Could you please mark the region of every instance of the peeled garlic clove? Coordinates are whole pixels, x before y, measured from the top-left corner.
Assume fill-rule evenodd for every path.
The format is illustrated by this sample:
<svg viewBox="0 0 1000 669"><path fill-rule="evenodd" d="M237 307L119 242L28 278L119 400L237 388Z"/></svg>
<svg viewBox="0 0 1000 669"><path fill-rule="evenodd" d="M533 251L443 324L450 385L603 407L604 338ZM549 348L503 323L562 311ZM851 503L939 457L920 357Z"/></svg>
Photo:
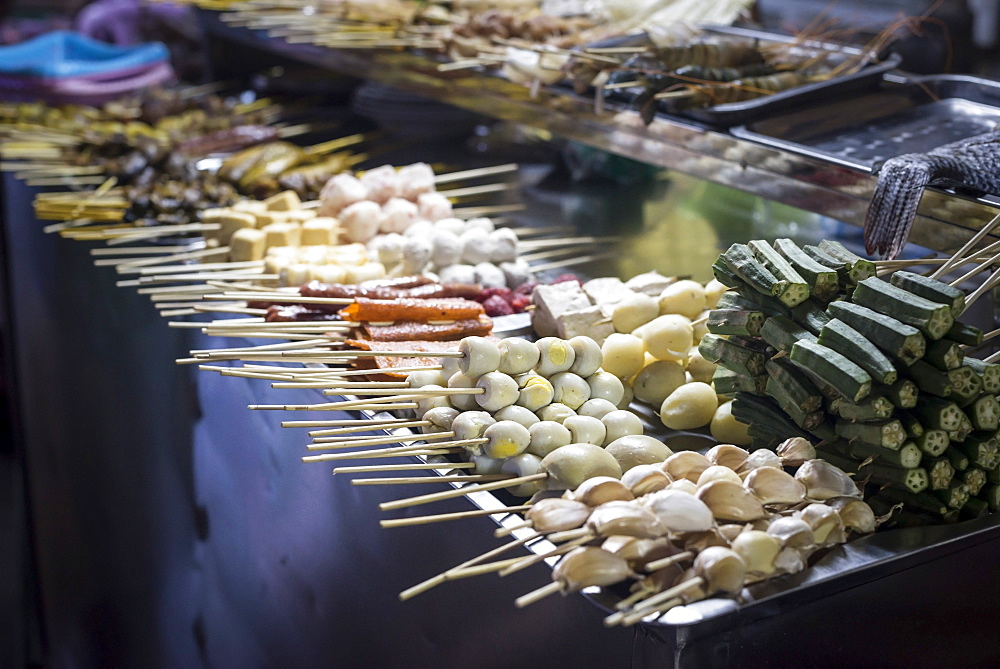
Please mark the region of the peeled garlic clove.
<svg viewBox="0 0 1000 669"><path fill-rule="evenodd" d="M697 495L711 510L716 519L740 522L747 522L762 518L767 515L762 505L752 493L738 484L725 480L713 481L698 489Z"/></svg>
<svg viewBox="0 0 1000 669"><path fill-rule="evenodd" d="M703 455L694 451L681 451L670 456L663 463L662 468L673 480L686 479L696 484L699 477L703 471L713 464Z"/></svg>
<svg viewBox="0 0 1000 669"><path fill-rule="evenodd" d="M698 478L696 485L700 488L710 482L718 480L726 480L731 481L737 484L743 484L737 473L728 467L720 465L712 465L704 470Z"/></svg>
<svg viewBox="0 0 1000 669"><path fill-rule="evenodd" d="M784 546L795 548L805 548L815 544L815 539L811 526L800 518L792 516L778 518L771 522L766 532L781 540Z"/></svg>
<svg viewBox="0 0 1000 669"><path fill-rule="evenodd" d="M566 554L553 570L553 579L561 583L563 592L574 592L589 586L606 586L620 582L634 574L625 560L600 548L588 546L577 548Z"/></svg>
<svg viewBox="0 0 1000 669"><path fill-rule="evenodd" d="M727 467L735 471L740 469L744 465L750 454L744 449L731 444L719 444L707 451L705 455L713 464Z"/></svg>
<svg viewBox="0 0 1000 669"><path fill-rule="evenodd" d="M779 573L796 573L805 569L805 560L800 550L792 547L786 547L780 551L774 561L774 566Z"/></svg>
<svg viewBox="0 0 1000 669"><path fill-rule="evenodd" d="M813 502L795 514L812 528L816 545L823 545L843 543L845 539L844 526L839 514L832 506Z"/></svg>
<svg viewBox="0 0 1000 669"><path fill-rule="evenodd" d="M796 467L809 460L815 459L817 456L815 448L807 439L800 437L795 437L786 440L777 446L776 451L784 466L789 466Z"/></svg>
<svg viewBox="0 0 1000 669"><path fill-rule="evenodd" d="M836 497L852 497L860 499L863 495L853 480L842 470L823 460L815 459L802 463L794 477L806 486L807 496L811 499L821 501Z"/></svg>
<svg viewBox="0 0 1000 669"><path fill-rule="evenodd" d="M573 493L573 499L583 503L590 507L595 507L611 501L631 501L634 497L629 488L617 479L606 476L597 476L584 481Z"/></svg>
<svg viewBox="0 0 1000 669"><path fill-rule="evenodd" d="M683 536L684 544L683 542L684 549L696 553L698 553L709 547L716 546L729 547L731 542L716 528L709 530L710 531L689 533Z"/></svg>
<svg viewBox="0 0 1000 669"><path fill-rule="evenodd" d="M582 527L589 517L591 512L591 508L578 501L561 498L547 498L535 502L525 513L526 519L531 520L536 531L542 533L566 531Z"/></svg>
<svg viewBox="0 0 1000 669"><path fill-rule="evenodd" d="M692 494L676 490L661 490L642 497L639 502L655 514L666 528L673 533L696 532L709 531L714 525L713 514L707 505Z"/></svg>
<svg viewBox="0 0 1000 669"><path fill-rule="evenodd" d="M694 562L694 572L706 580L705 590L711 594L719 592L734 594L738 594L742 589L746 571L746 565L742 557L731 549L719 546L707 547L697 555Z"/></svg>
<svg viewBox="0 0 1000 669"><path fill-rule="evenodd" d="M752 469L744 480L743 485L754 494L762 504L795 504L804 501L806 493L805 485L783 470L772 467L766 466Z"/></svg>
<svg viewBox="0 0 1000 669"><path fill-rule="evenodd" d="M707 584L699 584L701 585L688 587L678 596L686 604L703 600L710 594ZM683 571L676 581L676 586L699 576L694 567Z"/></svg>
<svg viewBox="0 0 1000 669"><path fill-rule="evenodd" d="M878 524L874 512L866 502L853 498L836 498L828 502L838 513L846 529L863 534L874 532Z"/></svg>
<svg viewBox="0 0 1000 669"><path fill-rule="evenodd" d="M760 448L750 453L741 470L741 473L763 466L769 466L777 468L782 468L782 463L780 457L774 452L764 448Z"/></svg>
<svg viewBox="0 0 1000 669"><path fill-rule="evenodd" d="M675 490L693 495L697 493L697 488L696 484L686 479L679 479L681 480L674 481L666 488L670 490Z"/></svg>
<svg viewBox="0 0 1000 669"><path fill-rule="evenodd" d="M727 542L731 542L737 536L744 531L745 526L741 524L721 524L718 528L720 534Z"/></svg>
<svg viewBox="0 0 1000 669"><path fill-rule="evenodd" d="M676 554L678 550L665 537L655 538L644 538L626 537L632 540L628 544L623 544L619 550L614 552L634 566L638 566ZM601 545L607 550L607 546Z"/></svg>
<svg viewBox="0 0 1000 669"><path fill-rule="evenodd" d="M621 483L627 487L636 498L665 488L671 483L670 479L657 465L637 465L622 474Z"/></svg>
<svg viewBox="0 0 1000 669"><path fill-rule="evenodd" d="M740 533L733 541L731 545L732 550L739 554L745 560L747 572L758 575L771 575L775 570L774 561L782 547L781 541L775 537L765 532L753 530Z"/></svg>
<svg viewBox="0 0 1000 669"><path fill-rule="evenodd" d="M663 536L667 533L666 528L652 511L638 504L620 501L613 501L601 505L593 510L587 522L587 527L597 536L623 535L644 538L655 538Z"/></svg>

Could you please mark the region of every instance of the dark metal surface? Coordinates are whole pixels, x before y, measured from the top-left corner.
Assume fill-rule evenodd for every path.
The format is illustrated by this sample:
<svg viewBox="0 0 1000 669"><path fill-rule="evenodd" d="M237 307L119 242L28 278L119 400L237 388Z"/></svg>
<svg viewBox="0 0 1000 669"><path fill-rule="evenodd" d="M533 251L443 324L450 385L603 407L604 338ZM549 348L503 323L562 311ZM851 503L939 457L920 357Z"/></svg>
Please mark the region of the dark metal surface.
<svg viewBox="0 0 1000 669"><path fill-rule="evenodd" d="M868 173L834 164L822 158L797 155L677 118L660 116L647 128L634 112L594 114L593 101L543 90L533 99L528 89L500 78L469 71L437 72L435 61L404 52L330 49L269 38L263 33L225 25L216 12L198 12L206 31L215 43L230 42L277 57L294 59L341 73L367 78L490 116L543 128L552 134L712 182L749 192L762 198L816 212L860 227L877 180ZM954 250L997 213L993 204L930 189L925 194L910 238L915 244L939 250Z"/></svg>
<svg viewBox="0 0 1000 669"><path fill-rule="evenodd" d="M305 431L280 429L281 414L246 410L248 404L271 403L276 395L266 382L222 377L173 364L190 350L235 344L168 328L145 297L113 286L114 271L92 266L87 245L44 234L31 214L30 191L5 174L11 196L6 214L13 303L30 495L35 513L35 541L47 639L45 666L414 666L522 666L529 663L622 666L629 662L633 631L592 634L600 626L598 613L585 599L555 597L521 612L511 600L548 580L544 567L507 579L485 577L443 586L405 604L396 599L397 592L502 543L492 536L494 525L479 518L427 528L380 529L376 509L379 501L443 489L439 486L353 487L347 478L331 477L331 466L303 464ZM465 500L410 509L412 515L473 508ZM316 391L281 391L288 402L313 402L320 396Z"/></svg>
<svg viewBox="0 0 1000 669"><path fill-rule="evenodd" d="M848 96L819 105L806 105L733 129L733 134L794 153L821 158L858 170L867 171L889 158L907 153L923 153L947 144L993 130L1000 124L1000 83L964 75L934 75L887 81L878 91Z"/></svg>

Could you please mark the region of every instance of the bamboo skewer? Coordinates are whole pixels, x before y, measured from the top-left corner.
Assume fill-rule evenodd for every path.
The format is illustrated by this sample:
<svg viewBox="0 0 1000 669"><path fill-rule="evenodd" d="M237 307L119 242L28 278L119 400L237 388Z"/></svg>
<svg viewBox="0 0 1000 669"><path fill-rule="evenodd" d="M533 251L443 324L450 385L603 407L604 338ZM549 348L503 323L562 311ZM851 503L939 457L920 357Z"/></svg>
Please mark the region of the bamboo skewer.
<svg viewBox="0 0 1000 669"><path fill-rule="evenodd" d="M406 601L443 583L448 580L448 574L476 565L493 558L507 551L527 544L542 538L539 534L535 533L503 545L457 565L400 593L399 597L400 601Z"/></svg>
<svg viewBox="0 0 1000 669"><path fill-rule="evenodd" d="M566 260L554 261L531 267L533 271L540 272L569 266L577 264L582 264L611 257L615 257L613 253L603 253L577 257Z"/></svg>
<svg viewBox="0 0 1000 669"><path fill-rule="evenodd" d="M510 487L546 478L549 474L539 473L493 483L477 484L439 493L435 493L397 500L380 504L379 508L384 511L431 503L438 501L464 496L470 493Z"/></svg>
<svg viewBox="0 0 1000 669"><path fill-rule="evenodd" d="M995 227L1000 220L1000 214L998 214L978 232L952 256L952 260L956 261L971 249ZM947 273L953 263L945 263L935 272L929 277L936 279Z"/></svg>
<svg viewBox="0 0 1000 669"><path fill-rule="evenodd" d="M350 448L357 448L407 442L426 441L434 441L440 439L449 439L455 436L455 432L438 432L440 433L418 434L411 436L390 435L383 437L374 437L367 439L356 439L348 437L346 441L342 441L337 437L322 437L314 439L314 443L307 445L307 449L311 451L318 450L334 450ZM449 443L447 444L433 444L432 447L450 447L455 444Z"/></svg>
<svg viewBox="0 0 1000 669"><path fill-rule="evenodd" d="M523 505L519 506L505 507L499 509L480 509L469 511L420 516L396 519L386 519L380 520L380 526L386 528L403 527L428 524L475 517L490 516L523 511L529 509L531 505Z"/></svg>
<svg viewBox="0 0 1000 669"><path fill-rule="evenodd" d="M446 455L456 452L455 450L441 449L433 445L418 445L412 446L378 449L346 453L325 454L302 457L302 462L324 462L357 459L376 459L390 457L397 457L421 455Z"/></svg>
<svg viewBox="0 0 1000 669"><path fill-rule="evenodd" d="M644 570L649 573L654 572L669 566L695 557L694 553L690 551L686 551L648 563L644 566Z"/></svg>
<svg viewBox="0 0 1000 669"><path fill-rule="evenodd" d="M475 463L469 462L458 462L454 463L427 463L391 464L373 465L351 466L338 467L333 470L333 474L362 473L385 472L389 471L452 470L473 469L476 467Z"/></svg>
<svg viewBox="0 0 1000 669"><path fill-rule="evenodd" d="M508 480L513 477L508 474L492 474L488 475L478 474L470 475L452 475L405 477L396 477L353 479L350 483L355 486L376 485L396 485L442 483L480 482Z"/></svg>
<svg viewBox="0 0 1000 669"><path fill-rule="evenodd" d="M503 577L518 572L552 557L562 555L576 548L594 540L594 536L589 534L574 540L570 541L563 545L552 549L546 552L529 556L501 571L499 575Z"/></svg>
<svg viewBox="0 0 1000 669"><path fill-rule="evenodd" d="M226 254L229 253L230 247L219 247L185 252L163 257L148 258L139 260L119 261L117 271L121 274L138 273L138 268L143 267L147 267L169 262L184 260L189 260L216 255ZM95 265L104 261L95 261Z"/></svg>

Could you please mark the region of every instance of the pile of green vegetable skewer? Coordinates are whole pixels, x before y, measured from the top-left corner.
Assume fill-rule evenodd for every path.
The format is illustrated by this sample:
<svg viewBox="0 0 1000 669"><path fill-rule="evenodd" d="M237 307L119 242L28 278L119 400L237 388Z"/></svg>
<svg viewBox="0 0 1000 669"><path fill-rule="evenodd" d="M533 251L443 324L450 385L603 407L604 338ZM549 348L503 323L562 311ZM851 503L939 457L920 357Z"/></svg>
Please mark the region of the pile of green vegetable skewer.
<svg viewBox="0 0 1000 669"><path fill-rule="evenodd" d="M962 346L979 346L983 331L956 321L966 306L966 294L952 285L907 271L896 271L887 282L876 275L876 264L831 241L801 248L787 238L773 243L758 240L732 246L712 265L716 278L730 288L710 315L707 334L699 349L704 358L720 365L713 380L717 393L734 395L733 415L748 424L754 447L772 448L790 435L808 438L816 447L818 455L867 483L868 500L879 514L904 504L896 519L902 524L944 522L981 515L1000 506L1000 366L965 356Z"/></svg>

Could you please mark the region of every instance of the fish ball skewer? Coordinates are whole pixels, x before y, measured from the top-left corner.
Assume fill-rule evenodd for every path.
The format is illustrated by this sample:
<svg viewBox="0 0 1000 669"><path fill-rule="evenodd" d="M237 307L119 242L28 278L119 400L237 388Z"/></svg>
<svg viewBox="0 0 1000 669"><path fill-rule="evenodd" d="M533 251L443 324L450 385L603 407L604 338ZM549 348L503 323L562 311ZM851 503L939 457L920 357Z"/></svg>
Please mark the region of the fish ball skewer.
<svg viewBox="0 0 1000 669"><path fill-rule="evenodd" d="M488 411L497 411L516 402L519 398L519 391L517 382L510 376L496 371L482 375L477 382L476 387L483 389L483 394L475 395L478 405Z"/></svg>
<svg viewBox="0 0 1000 669"><path fill-rule="evenodd" d="M480 377L487 373L498 371L502 355L497 343L482 337L464 337L459 344L459 351L464 356L458 359L459 370L470 377Z"/></svg>
<svg viewBox="0 0 1000 669"><path fill-rule="evenodd" d="M558 423L563 424L566 419L578 415L574 410L563 404L559 403L551 403L535 411L542 421L554 421Z"/></svg>
<svg viewBox="0 0 1000 669"><path fill-rule="evenodd" d="M606 435L606 427L600 420L592 417L576 415L568 417L563 421L563 425L570 430L573 441L577 443L588 443L598 445L603 445Z"/></svg>
<svg viewBox="0 0 1000 669"><path fill-rule="evenodd" d="M517 380L519 392L516 404L532 411L538 411L552 403L554 392L553 384L547 379L533 372L519 376Z"/></svg>
<svg viewBox="0 0 1000 669"><path fill-rule="evenodd" d="M454 421L461 412L456 408L440 406L442 407L433 407L424 413L423 420L427 421L431 424L421 428L421 431L425 433L433 432L450 431Z"/></svg>
<svg viewBox="0 0 1000 669"><path fill-rule="evenodd" d="M588 416L603 420L606 415L618 411L616 405L607 400L600 398L591 398L582 404L577 410L578 415Z"/></svg>
<svg viewBox="0 0 1000 669"><path fill-rule="evenodd" d="M368 189L358 178L350 174L343 173L331 177L323 187L320 197L321 204L319 210L319 216L337 216L342 210L351 205L369 199Z"/></svg>
<svg viewBox="0 0 1000 669"><path fill-rule="evenodd" d="M553 389L553 396L552 401L564 404L575 410L590 398L590 386L584 378L571 372L560 372L551 376L549 380Z"/></svg>
<svg viewBox="0 0 1000 669"><path fill-rule="evenodd" d="M543 458L559 447L573 443L571 431L563 425L554 421L548 421L542 420L529 427L530 442L526 452Z"/></svg>
<svg viewBox="0 0 1000 669"><path fill-rule="evenodd" d="M487 427L483 432L483 436L487 441L482 446L482 454L495 459L511 458L524 452L530 443L530 434L528 429L519 423L509 420L501 420Z"/></svg>
<svg viewBox="0 0 1000 669"><path fill-rule="evenodd" d="M451 429L455 434L456 440L463 441L481 438L486 429L497 422L488 412L482 411L465 411L456 416L452 422ZM471 449L475 452L479 449Z"/></svg>
<svg viewBox="0 0 1000 669"><path fill-rule="evenodd" d="M384 215L378 203L369 200L365 200L350 205L340 212L339 217L346 240L350 242L367 243L378 233L383 224Z"/></svg>
<svg viewBox="0 0 1000 669"><path fill-rule="evenodd" d="M591 399L604 399L617 406L621 403L625 393L624 383L615 375L603 370L599 370L586 378L588 384L591 390Z"/></svg>
<svg viewBox="0 0 1000 669"><path fill-rule="evenodd" d="M541 421L534 412L526 408L516 405L511 405L501 409L494 414L494 418L498 421L513 421L518 423L529 429L534 424Z"/></svg>
<svg viewBox="0 0 1000 669"><path fill-rule="evenodd" d="M568 340L569 345L574 351L574 361L568 370L582 377L589 377L600 369L603 362L603 354L600 345L590 337L582 336L575 336Z"/></svg>
<svg viewBox="0 0 1000 669"><path fill-rule="evenodd" d="M540 472L541 458L536 455L525 452L504 460L501 466L501 473L511 474L516 477L529 476ZM519 497L530 497L543 489L540 481L531 481L506 489L513 495Z"/></svg>
<svg viewBox="0 0 1000 669"><path fill-rule="evenodd" d="M575 361L575 350L564 340L554 337L544 337L535 342L540 354L538 362L535 367L535 371L542 376L549 377L557 373L568 371Z"/></svg>
<svg viewBox="0 0 1000 669"><path fill-rule="evenodd" d="M533 369L540 359L540 352L534 343L518 337L508 337L500 341L497 345L500 355L500 361L497 369L504 373L514 376L526 373Z"/></svg>
<svg viewBox="0 0 1000 669"><path fill-rule="evenodd" d="M477 383L478 379L470 376L462 372L457 372L448 379L447 386L450 388L475 388ZM478 405L474 395L456 395L451 398L451 404L462 411L471 411L477 409Z"/></svg>

